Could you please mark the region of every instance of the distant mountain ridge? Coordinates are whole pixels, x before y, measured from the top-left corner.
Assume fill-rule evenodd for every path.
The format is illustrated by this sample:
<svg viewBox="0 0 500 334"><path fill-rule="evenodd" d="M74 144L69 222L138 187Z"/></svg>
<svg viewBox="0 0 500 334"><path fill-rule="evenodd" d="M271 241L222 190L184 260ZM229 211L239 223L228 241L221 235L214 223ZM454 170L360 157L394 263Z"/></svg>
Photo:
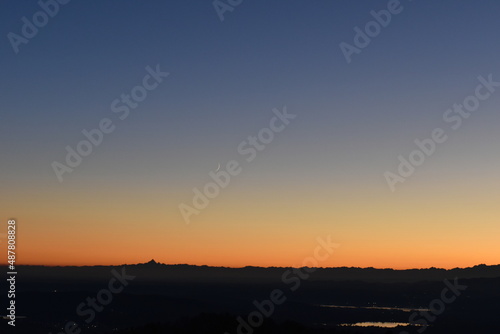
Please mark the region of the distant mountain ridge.
<svg viewBox="0 0 500 334"><path fill-rule="evenodd" d="M122 268L132 275L138 276L139 280L156 281L209 282L258 283L270 283L279 281L286 272L303 270L299 268L283 267L256 267L250 266L238 268L202 266L183 264L172 265L159 263L154 260L145 263L133 264L127 264L116 266L48 266L22 265L18 266L20 272L25 279L78 279L91 280L109 277L109 272L113 269ZM500 278L500 265L489 266L482 264L473 267L448 269L431 268L421 269L404 269L406 270L346 267L318 268L311 273L308 279L314 281L364 281L387 282L403 282L432 281L450 279L457 277L465 279L480 278Z"/></svg>

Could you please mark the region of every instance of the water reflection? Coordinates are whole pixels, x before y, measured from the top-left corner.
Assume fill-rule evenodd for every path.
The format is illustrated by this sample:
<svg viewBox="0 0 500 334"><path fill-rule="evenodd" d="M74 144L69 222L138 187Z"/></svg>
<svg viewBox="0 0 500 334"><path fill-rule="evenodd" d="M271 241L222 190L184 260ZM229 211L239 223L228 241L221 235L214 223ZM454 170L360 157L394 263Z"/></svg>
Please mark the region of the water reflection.
<svg viewBox="0 0 500 334"><path fill-rule="evenodd" d="M370 327L389 328L395 328L399 326L409 326L413 325L409 323L387 322L358 322L360 323L348 324L342 324L339 326L359 327ZM421 325L413 324L415 326L419 326Z"/></svg>

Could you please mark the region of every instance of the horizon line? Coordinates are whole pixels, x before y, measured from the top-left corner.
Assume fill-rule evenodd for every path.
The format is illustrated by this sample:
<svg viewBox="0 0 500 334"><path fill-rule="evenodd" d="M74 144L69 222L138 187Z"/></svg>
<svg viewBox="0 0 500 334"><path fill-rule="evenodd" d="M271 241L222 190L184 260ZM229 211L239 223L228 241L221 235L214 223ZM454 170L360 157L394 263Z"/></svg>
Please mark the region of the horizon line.
<svg viewBox="0 0 500 334"><path fill-rule="evenodd" d="M22 267L31 266L48 267L52 268L57 267L118 267L125 266L144 265L151 264L155 265L176 266L206 267L211 268L243 269L248 268L274 269L305 268L330 269L340 269L344 268L351 269L364 269L387 270L401 271L410 270L444 270L465 269L469 269L482 266L491 267L500 266L500 263L490 265L482 263L471 266L465 267L442 268L440 267L431 267L411 268L399 269L387 267L383 268L379 267L362 267L348 266L326 267L315 267L303 266L299 267L289 266L257 266L253 265L239 266L224 266L204 265L200 265L184 263L171 264L156 262L154 259L147 262L134 263L128 264L123 264L83 265L54 265L32 264L17 264L16 266ZM8 267L8 263L1 263L0 266Z"/></svg>

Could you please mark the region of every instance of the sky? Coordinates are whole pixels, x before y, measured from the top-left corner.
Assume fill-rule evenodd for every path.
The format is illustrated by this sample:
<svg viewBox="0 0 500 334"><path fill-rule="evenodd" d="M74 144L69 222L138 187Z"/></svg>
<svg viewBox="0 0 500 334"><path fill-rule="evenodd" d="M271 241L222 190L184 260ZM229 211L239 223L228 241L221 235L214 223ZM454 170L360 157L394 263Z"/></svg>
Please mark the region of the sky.
<svg viewBox="0 0 500 334"><path fill-rule="evenodd" d="M472 100L483 80L500 81L500 46L495 42L500 26L498 1L402 0L386 26L376 31L368 44L346 57L340 46L344 42L355 48L356 27L364 31L376 11L387 10L392 1L244 1L219 15L211 1L90 1L63 3L35 35L15 45L11 32L22 38L24 20L31 22L42 7L35 1L10 1L0 4L1 63L0 138L0 228L6 232L8 219L17 219L17 260L19 264L69 265L117 264L147 262L152 258L161 263L224 266L300 266L304 258L312 255L319 237L329 236L341 246L321 266L350 266L388 268L460 267L500 264L498 205L500 197L500 159L495 145L500 139L500 88L481 86L481 95L489 93L460 124L444 119L448 109ZM441 129L447 141L435 144L435 150L407 178L390 186L387 172L397 175L401 156L406 159L418 148L414 141L432 138L433 129ZM238 162L239 171L203 208L193 205L194 191L213 181L208 173L226 171L229 160ZM86 138L81 131L96 129L109 120L100 143L72 169L65 161L68 146L73 149ZM252 147L248 138L260 134L268 139L251 161L240 151ZM129 108L120 99L136 88L148 95ZM53 162L68 168L58 178ZM270 123L282 125L269 140ZM272 120L285 112L293 116L284 120ZM5 233L0 235L0 248L6 245ZM155 79L151 72L163 73Z"/></svg>

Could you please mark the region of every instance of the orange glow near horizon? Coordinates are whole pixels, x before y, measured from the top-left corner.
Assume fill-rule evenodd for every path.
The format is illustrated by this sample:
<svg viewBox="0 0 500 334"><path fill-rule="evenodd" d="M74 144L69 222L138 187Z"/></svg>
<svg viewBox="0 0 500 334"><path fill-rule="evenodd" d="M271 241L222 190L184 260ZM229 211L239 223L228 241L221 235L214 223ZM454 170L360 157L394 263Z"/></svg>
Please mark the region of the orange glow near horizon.
<svg viewBox="0 0 500 334"><path fill-rule="evenodd" d="M369 267L403 269L436 267L441 268L470 267L481 264L494 265L500 263L500 251L497 246L500 229L497 219L497 202L495 196L465 196L463 192L447 197L437 196L430 198L423 192L415 192L395 198L386 192L384 196L378 196L370 189L364 191L344 188L344 192L316 194L315 200L310 189L302 192L291 192L286 198L278 197L275 193L261 194L252 189L230 189L188 225L183 221L177 208L178 198L159 189L147 189L149 196L142 199L140 187L134 195L118 190L102 190L98 195L79 185L78 191L69 196L66 192L54 190L51 198L46 198L44 193L31 193L33 206L28 207L12 199L22 195L0 198L9 207L9 211L22 213L15 217L18 223L17 236L17 263L35 265L113 265L143 263L153 259L164 264L184 264L235 267L253 266L300 267L304 258L311 256L317 244L316 238L329 236L341 246L325 261L317 264L321 267ZM8 217L2 217L0 228L5 231ZM2 239L0 248L4 248L6 239ZM6 264L6 257L1 257L0 263Z"/></svg>

